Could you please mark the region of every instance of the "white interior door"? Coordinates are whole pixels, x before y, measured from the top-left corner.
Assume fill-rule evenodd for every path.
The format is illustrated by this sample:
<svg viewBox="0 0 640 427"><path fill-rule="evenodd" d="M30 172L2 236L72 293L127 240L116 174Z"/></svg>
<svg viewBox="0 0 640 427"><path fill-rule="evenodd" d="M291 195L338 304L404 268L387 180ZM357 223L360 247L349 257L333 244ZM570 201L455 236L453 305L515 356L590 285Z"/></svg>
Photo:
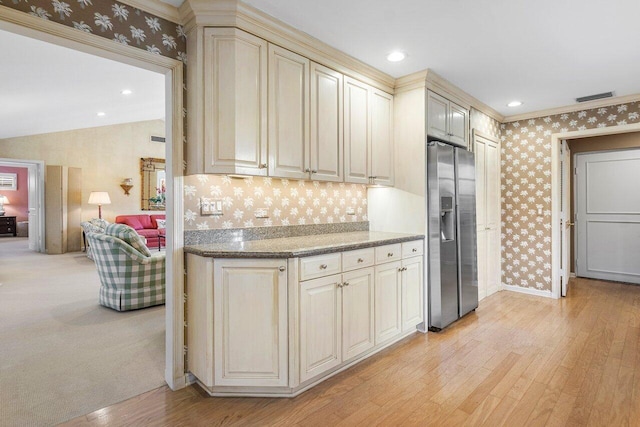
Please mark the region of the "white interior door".
<svg viewBox="0 0 640 427"><path fill-rule="evenodd" d="M570 217L570 172L570 150L567 143L564 139L561 143L561 234L561 289L563 297L567 295L568 284L570 273L570 255L571 227L573 224Z"/></svg>
<svg viewBox="0 0 640 427"><path fill-rule="evenodd" d="M605 280L629 282L640 284L640 263L637 258L640 253L640 149L626 150L576 155L577 174L576 178L577 194L577 237L578 256L576 262L578 276Z"/></svg>

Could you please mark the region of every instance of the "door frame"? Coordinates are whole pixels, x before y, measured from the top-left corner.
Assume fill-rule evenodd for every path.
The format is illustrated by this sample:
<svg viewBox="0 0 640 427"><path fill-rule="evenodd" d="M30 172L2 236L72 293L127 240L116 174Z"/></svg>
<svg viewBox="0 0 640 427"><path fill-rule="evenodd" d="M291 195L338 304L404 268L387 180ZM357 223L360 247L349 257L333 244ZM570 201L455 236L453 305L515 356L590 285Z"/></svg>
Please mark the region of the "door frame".
<svg viewBox="0 0 640 427"><path fill-rule="evenodd" d="M560 195L561 189L560 162L561 158L560 149L562 140L567 140L590 137L636 132L640 131L640 123L635 124L621 125L583 130L557 133L551 135L551 227L551 268L552 270L551 297L558 300L561 296L561 282L560 273L562 246L560 221L561 215L560 202L561 204Z"/></svg>
<svg viewBox="0 0 640 427"><path fill-rule="evenodd" d="M184 261L183 186L183 82L184 64L180 61L159 55L152 54L141 49L116 43L109 39L81 31L16 10L0 7L0 29L28 37L40 40L159 73L165 75L165 108L167 180L167 207L166 277L165 352L165 380L171 389L176 390L186 386L186 380L183 350L184 346Z"/></svg>
<svg viewBox="0 0 640 427"><path fill-rule="evenodd" d="M37 240L35 247L37 252L45 253L45 233L44 208L45 204L44 201L45 196L44 191L44 178L45 172L44 165L44 161L3 158L0 158L0 166L27 168L28 172L28 199L29 208L33 207L31 203L35 200L38 223L35 227L37 232L34 236L30 231L29 236L29 245L31 249L33 239ZM35 188L32 189L32 182L35 182ZM31 194L35 191L36 194Z"/></svg>

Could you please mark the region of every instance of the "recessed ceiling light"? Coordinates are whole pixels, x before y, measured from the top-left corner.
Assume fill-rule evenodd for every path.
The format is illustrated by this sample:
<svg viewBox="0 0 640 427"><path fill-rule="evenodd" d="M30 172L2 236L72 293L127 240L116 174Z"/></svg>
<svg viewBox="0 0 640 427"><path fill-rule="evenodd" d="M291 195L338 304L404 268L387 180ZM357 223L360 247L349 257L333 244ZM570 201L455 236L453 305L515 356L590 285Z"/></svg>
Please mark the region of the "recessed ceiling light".
<svg viewBox="0 0 640 427"><path fill-rule="evenodd" d="M126 89L125 89L121 91L121 94L125 95L129 95L132 94L132 90Z"/></svg>
<svg viewBox="0 0 640 427"><path fill-rule="evenodd" d="M522 105L522 102L520 101L513 101L509 103L506 105L509 107L517 107Z"/></svg>
<svg viewBox="0 0 640 427"><path fill-rule="evenodd" d="M391 62L397 62L401 61L405 59L406 55L404 52L396 51L394 51L387 55L387 60Z"/></svg>
<svg viewBox="0 0 640 427"><path fill-rule="evenodd" d="M98 112L97 115L98 117L102 117L106 116L106 113L104 112Z"/></svg>

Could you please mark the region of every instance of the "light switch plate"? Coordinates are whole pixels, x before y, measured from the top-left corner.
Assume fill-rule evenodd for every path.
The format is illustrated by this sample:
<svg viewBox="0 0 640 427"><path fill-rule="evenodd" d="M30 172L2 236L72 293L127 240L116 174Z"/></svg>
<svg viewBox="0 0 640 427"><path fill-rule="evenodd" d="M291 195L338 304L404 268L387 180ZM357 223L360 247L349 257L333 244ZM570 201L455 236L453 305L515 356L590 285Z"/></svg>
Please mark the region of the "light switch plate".
<svg viewBox="0 0 640 427"><path fill-rule="evenodd" d="M201 216L206 216L223 215L223 206L222 199L218 199L201 197L200 202L200 212Z"/></svg>

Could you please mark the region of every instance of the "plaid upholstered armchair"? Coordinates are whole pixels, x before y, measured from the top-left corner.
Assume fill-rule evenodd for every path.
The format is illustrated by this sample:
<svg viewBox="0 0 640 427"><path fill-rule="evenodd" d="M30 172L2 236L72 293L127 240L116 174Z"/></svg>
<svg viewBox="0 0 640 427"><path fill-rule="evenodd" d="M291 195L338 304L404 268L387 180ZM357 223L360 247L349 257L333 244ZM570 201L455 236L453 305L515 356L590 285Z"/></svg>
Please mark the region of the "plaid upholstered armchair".
<svg viewBox="0 0 640 427"><path fill-rule="evenodd" d="M92 249L94 259L101 282L99 301L101 305L120 311L125 311L157 305L165 304L165 253L157 253L152 255L140 236L136 233L134 229L124 224L110 224L105 230L104 234L96 233L88 233L87 238Z"/></svg>

